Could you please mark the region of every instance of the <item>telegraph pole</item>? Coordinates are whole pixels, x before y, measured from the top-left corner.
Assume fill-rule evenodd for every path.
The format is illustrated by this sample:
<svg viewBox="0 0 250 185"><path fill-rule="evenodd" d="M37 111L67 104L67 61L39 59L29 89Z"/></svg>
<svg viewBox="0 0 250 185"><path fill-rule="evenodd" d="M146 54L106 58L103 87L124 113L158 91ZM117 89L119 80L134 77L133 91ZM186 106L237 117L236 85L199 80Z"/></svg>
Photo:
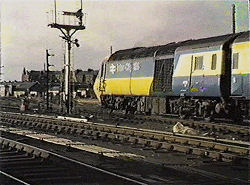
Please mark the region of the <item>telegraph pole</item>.
<svg viewBox="0 0 250 185"><path fill-rule="evenodd" d="M110 55L112 55L113 51L112 44L110 47Z"/></svg>
<svg viewBox="0 0 250 185"><path fill-rule="evenodd" d="M5 66L1 66L1 62L0 65L0 83L2 79L1 77L3 73L2 72L2 68Z"/></svg>
<svg viewBox="0 0 250 185"><path fill-rule="evenodd" d="M54 65L50 65L49 62L49 56L54 56L50 54L49 53L47 48L46 50L46 64L47 74L47 78L46 83L47 81L46 88L47 86L46 91L46 97L47 95L46 100L47 112L49 109L49 67Z"/></svg>
<svg viewBox="0 0 250 185"><path fill-rule="evenodd" d="M236 14L235 8L235 4L232 4L232 33L236 34L234 33L236 32L235 21L236 23L235 18L235 12Z"/></svg>
<svg viewBox="0 0 250 185"><path fill-rule="evenodd" d="M54 1L55 5L55 22L51 24L47 25L53 28L55 28L60 30L63 35L62 38L67 42L66 46L66 50L65 57L66 58L65 65L65 72L64 76L65 76L64 84L65 102L67 109L67 113L70 114L72 113L73 102L72 101L73 97L72 96L72 82L71 63L71 59L70 61L71 54L72 44L75 44L79 48L78 39L72 40L72 36L79 30L84 30L85 28L82 21L83 16L82 7L82 0L81 3L81 7L78 11L74 12L63 11L63 16L67 16L77 18L78 22L77 24L61 24L57 22L56 15L56 1Z"/></svg>

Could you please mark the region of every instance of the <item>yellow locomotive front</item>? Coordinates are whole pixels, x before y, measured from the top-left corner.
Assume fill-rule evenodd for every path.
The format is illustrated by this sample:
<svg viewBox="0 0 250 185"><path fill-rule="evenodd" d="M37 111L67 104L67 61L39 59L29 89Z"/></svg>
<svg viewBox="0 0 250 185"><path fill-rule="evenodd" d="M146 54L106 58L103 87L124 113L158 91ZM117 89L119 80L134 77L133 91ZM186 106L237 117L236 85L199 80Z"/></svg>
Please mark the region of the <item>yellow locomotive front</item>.
<svg viewBox="0 0 250 185"><path fill-rule="evenodd" d="M128 101L135 101L131 99L135 99L141 97L150 96L152 92L153 79L154 71L154 66L153 57L136 58L132 59L129 55L126 57L119 58L119 51L111 56L107 61L107 59L102 62L101 68L97 77L94 85L94 89L95 93L102 105L106 105L108 107L116 109L122 109L121 105Z"/></svg>

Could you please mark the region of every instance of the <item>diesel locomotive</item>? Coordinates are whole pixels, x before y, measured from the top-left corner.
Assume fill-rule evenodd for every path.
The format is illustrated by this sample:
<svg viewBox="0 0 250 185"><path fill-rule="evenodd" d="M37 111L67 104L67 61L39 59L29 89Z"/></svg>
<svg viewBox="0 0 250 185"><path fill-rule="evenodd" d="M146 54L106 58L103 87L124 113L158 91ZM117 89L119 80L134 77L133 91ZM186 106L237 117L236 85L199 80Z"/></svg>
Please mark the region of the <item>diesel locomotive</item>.
<svg viewBox="0 0 250 185"><path fill-rule="evenodd" d="M118 51L114 53L108 58L103 61L94 85L94 90L99 100L103 106L115 110L123 110L127 113L163 114L178 114L181 118L190 117L202 117L209 120L218 117L224 117L236 119L249 118L250 114L250 50L249 31L240 33L223 35L214 37L183 41L170 43L165 45L149 47L140 47Z"/></svg>

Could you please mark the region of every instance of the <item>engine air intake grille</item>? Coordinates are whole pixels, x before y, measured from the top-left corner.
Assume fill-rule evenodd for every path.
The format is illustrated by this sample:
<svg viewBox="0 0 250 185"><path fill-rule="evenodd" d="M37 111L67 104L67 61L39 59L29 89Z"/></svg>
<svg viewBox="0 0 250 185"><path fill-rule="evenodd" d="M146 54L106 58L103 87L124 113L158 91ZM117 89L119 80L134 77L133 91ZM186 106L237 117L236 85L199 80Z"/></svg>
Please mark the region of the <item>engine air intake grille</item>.
<svg viewBox="0 0 250 185"><path fill-rule="evenodd" d="M166 92L171 91L172 87L172 83L173 67L174 59L172 58L168 58L170 59L165 59L157 60L155 61L155 65L154 82L154 91L161 92Z"/></svg>

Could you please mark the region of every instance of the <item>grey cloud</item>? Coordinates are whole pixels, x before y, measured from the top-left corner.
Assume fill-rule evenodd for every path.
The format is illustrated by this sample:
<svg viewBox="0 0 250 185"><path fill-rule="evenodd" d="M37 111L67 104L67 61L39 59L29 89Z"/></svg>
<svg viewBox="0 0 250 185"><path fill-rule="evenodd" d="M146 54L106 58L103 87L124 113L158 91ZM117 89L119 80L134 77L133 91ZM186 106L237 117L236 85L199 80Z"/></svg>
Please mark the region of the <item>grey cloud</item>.
<svg viewBox="0 0 250 185"><path fill-rule="evenodd" d="M88 1L84 3L84 9L87 13L87 24L86 30L77 33L74 37L79 39L81 47L74 49L74 62L75 68L80 68L84 69L91 68L97 69L103 58L109 55L109 50L111 44L115 50L124 49L139 46L147 46L165 44L169 42L178 41L194 38L198 38L230 33L231 31L231 4L225 1L142 1L121 1L117 2ZM56 56L50 58L51 62L56 65L56 69L61 69L63 65L63 49L59 30L52 29L47 27L46 9L53 9L53 1L36 1L16 1L9 4L9 8L2 17L2 22L11 25L15 35L12 35L12 42L8 45L3 47L2 60L5 64L7 73L4 78L8 80L20 79L23 66L29 69L42 70L45 59L45 49L49 47Z"/></svg>

